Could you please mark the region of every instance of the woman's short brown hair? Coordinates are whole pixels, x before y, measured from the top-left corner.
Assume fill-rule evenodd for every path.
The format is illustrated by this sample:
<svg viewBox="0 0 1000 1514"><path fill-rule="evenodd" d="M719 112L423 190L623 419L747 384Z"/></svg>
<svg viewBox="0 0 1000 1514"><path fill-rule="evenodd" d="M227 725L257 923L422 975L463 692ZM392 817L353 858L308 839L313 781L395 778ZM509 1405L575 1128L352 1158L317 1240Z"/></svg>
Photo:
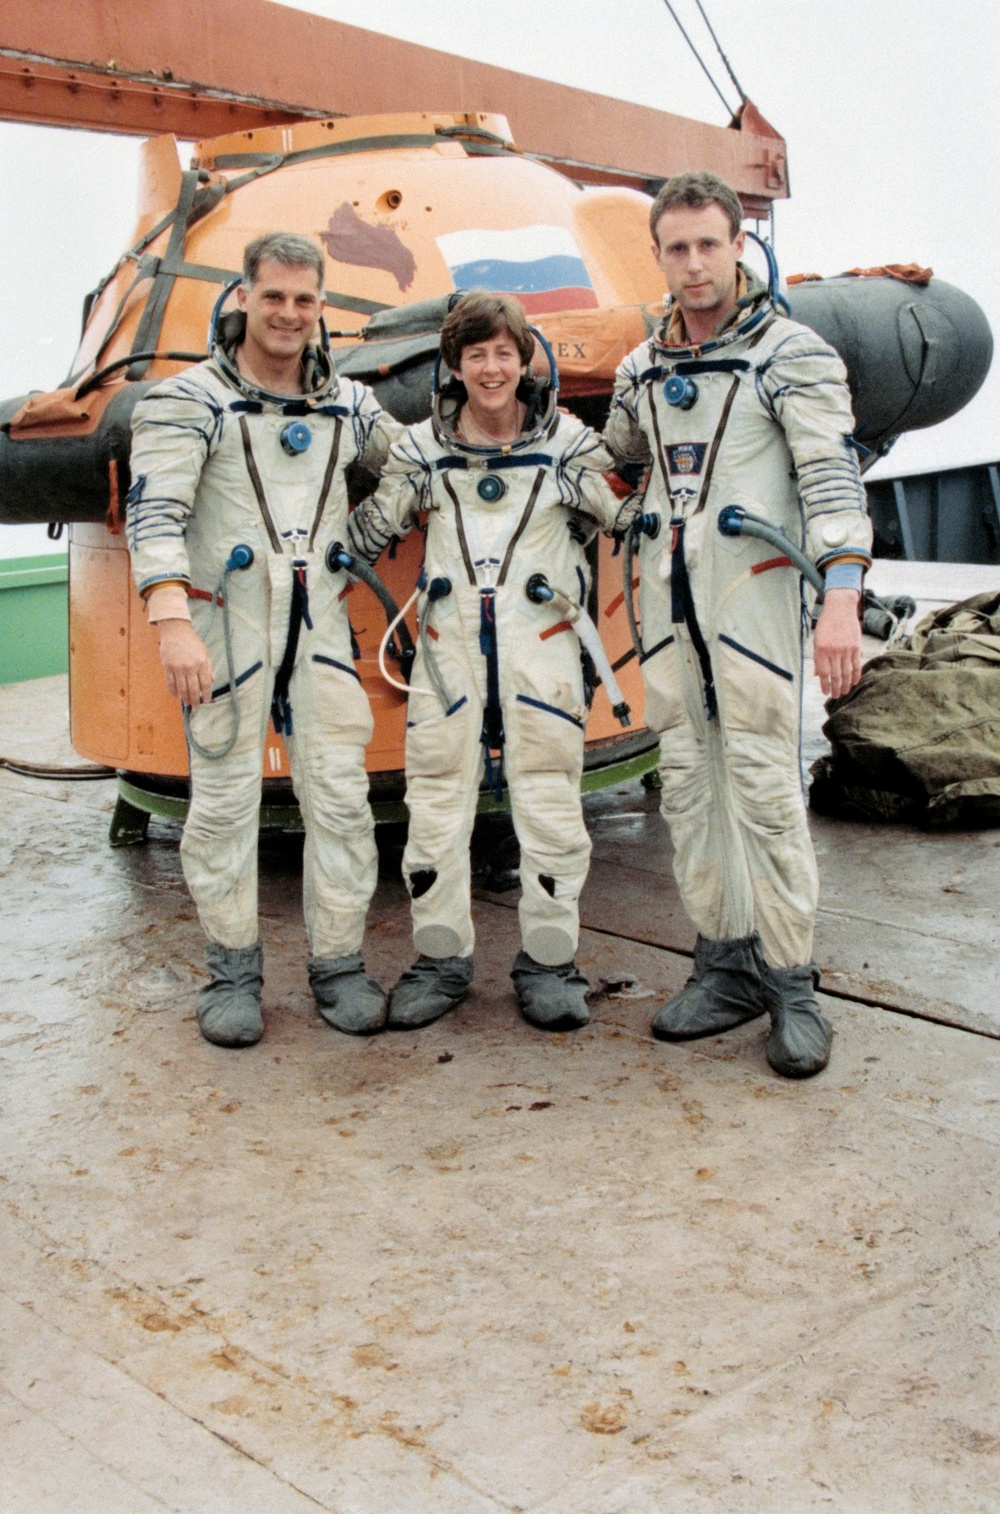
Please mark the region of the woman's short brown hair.
<svg viewBox="0 0 1000 1514"><path fill-rule="evenodd" d="M448 314L442 326L440 346L443 360L453 372L459 371L462 351L466 347L489 340L503 333L513 341L524 364L530 363L534 350L534 340L522 305L513 295L494 294L484 290L472 290L462 296Z"/></svg>

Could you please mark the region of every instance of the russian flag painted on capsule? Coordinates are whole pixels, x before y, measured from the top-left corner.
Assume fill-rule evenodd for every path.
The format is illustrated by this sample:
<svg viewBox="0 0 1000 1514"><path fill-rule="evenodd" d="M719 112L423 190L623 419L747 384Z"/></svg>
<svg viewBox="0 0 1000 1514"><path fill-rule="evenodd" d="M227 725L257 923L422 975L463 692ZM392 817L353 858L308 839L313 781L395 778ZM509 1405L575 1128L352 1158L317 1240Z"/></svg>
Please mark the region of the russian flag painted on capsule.
<svg viewBox="0 0 1000 1514"><path fill-rule="evenodd" d="M518 297L528 314L597 307L598 303L589 275L572 234L563 226L536 225L508 230L466 230L445 234L436 240L458 290L484 288L493 293L510 293Z"/></svg>

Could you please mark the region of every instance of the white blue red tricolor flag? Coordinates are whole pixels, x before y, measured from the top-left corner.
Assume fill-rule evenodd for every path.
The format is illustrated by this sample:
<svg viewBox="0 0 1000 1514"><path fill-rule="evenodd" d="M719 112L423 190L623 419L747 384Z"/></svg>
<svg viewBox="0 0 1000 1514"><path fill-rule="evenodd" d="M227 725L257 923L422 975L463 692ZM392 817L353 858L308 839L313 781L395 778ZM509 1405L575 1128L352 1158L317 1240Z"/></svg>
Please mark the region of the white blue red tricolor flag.
<svg viewBox="0 0 1000 1514"><path fill-rule="evenodd" d="M516 294L528 314L597 307L598 301L575 239L566 227L536 225L508 230L464 230L439 236L436 240L458 290L482 288L494 293Z"/></svg>

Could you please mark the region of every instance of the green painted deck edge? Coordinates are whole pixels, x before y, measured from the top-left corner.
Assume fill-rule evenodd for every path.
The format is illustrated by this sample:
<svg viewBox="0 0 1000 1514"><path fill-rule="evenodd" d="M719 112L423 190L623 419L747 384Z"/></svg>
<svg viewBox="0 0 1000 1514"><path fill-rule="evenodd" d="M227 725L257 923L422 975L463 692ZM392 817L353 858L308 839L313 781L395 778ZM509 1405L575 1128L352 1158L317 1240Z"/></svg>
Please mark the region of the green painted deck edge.
<svg viewBox="0 0 1000 1514"><path fill-rule="evenodd" d="M68 669L68 564L61 555L45 554L0 561L0 686L66 673Z"/></svg>
<svg viewBox="0 0 1000 1514"><path fill-rule="evenodd" d="M581 784L581 793L588 794L642 776L657 766L659 748L655 743L650 749L629 759L585 772ZM119 774L118 789L120 797L135 808L160 818L183 821L187 816L188 800L176 797L157 794L133 784ZM304 829L298 805L264 805L259 810L260 828L274 828L296 833ZM408 815L404 801L374 801L372 807L376 824L406 822ZM492 794L481 794L477 809L479 814L493 814L510 811L505 789L503 800L497 801Z"/></svg>
<svg viewBox="0 0 1000 1514"><path fill-rule="evenodd" d="M44 554L35 556L0 560L0 591L68 582L68 557L64 554Z"/></svg>

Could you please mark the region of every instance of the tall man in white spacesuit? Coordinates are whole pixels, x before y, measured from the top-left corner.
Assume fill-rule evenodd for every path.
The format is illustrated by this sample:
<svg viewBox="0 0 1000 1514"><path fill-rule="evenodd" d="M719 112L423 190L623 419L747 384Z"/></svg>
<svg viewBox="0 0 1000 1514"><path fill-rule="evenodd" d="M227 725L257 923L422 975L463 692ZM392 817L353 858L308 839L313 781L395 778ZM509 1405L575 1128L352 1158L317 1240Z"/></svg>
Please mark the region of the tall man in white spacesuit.
<svg viewBox="0 0 1000 1514"><path fill-rule="evenodd" d="M578 902L591 855L580 795L587 703L574 617L587 600L589 575L584 545L598 530L620 530L636 507L620 504L601 475L612 463L599 438L574 417L558 411L552 386L536 389L527 378L535 340L516 299L474 291L460 298L442 326L441 361L449 382L437 390L432 419L410 428L393 447L378 491L352 514L348 534L352 549L372 563L393 538L405 536L427 511L426 549L419 614L423 631L410 685L406 747L406 800L411 818L402 868L411 898L416 961L390 993L389 1026L424 1025L458 1004L473 978L469 845L484 768L498 795L505 777L521 853L521 946L512 971L521 1012L533 1025L565 1031L587 1023L586 980L573 963L579 935Z"/></svg>
<svg viewBox="0 0 1000 1514"><path fill-rule="evenodd" d="M781 528L826 576L825 602L814 632L814 662L824 693L841 696L861 677L859 601L872 535L851 437L853 419L843 363L814 332L784 317L754 274L742 265L742 210L733 189L708 173L684 173L665 182L650 212L653 252L672 297L655 335L620 364L605 439L618 459L650 465L645 511L660 517L659 535L644 535L639 552L641 625L647 723L661 734L662 813L670 825L680 895L699 932L693 973L684 989L655 1014L653 1032L666 1040L717 1034L769 1011L768 1061L783 1076L806 1077L824 1068L832 1033L814 998L818 974L811 956L818 881L801 788L799 749L803 614L799 574L781 554L754 537L725 535L717 528L720 511L733 503Z"/></svg>
<svg viewBox="0 0 1000 1514"><path fill-rule="evenodd" d="M345 535L348 509L345 469L356 460L378 472L399 429L364 386L338 377L318 336L324 299L325 258L306 237L274 232L247 245L236 311L219 322L210 359L153 389L135 408L127 528L135 580L156 628L168 688L186 707L192 798L181 844L182 866L209 941L205 957L211 980L199 993L198 1022L204 1037L222 1046L247 1046L261 1037L262 952L257 922L257 842L263 751L270 717L285 739L305 828L304 909L310 947L308 970L319 1013L340 1030L363 1035L381 1028L386 1012L383 991L364 974L361 939L378 869L364 755L373 730L370 707L355 670L342 578L325 568L325 548Z"/></svg>

